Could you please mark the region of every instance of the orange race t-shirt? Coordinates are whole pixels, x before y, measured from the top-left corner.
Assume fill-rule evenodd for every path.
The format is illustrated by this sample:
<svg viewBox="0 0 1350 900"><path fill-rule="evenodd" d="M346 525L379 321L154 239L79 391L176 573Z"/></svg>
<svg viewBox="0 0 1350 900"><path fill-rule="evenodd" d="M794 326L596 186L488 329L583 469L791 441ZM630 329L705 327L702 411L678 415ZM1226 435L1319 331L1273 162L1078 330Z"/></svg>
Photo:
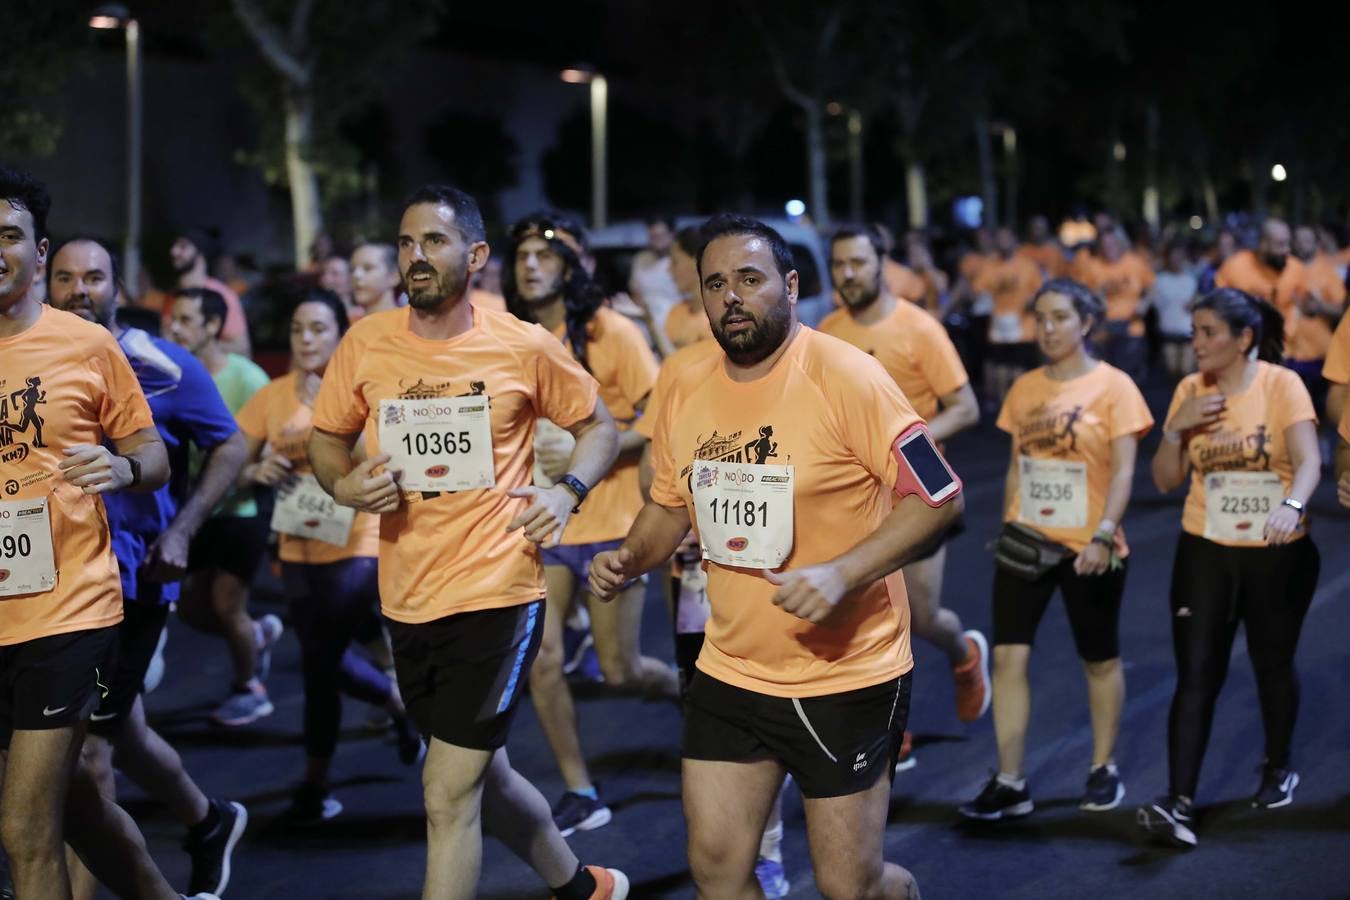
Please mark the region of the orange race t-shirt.
<svg viewBox="0 0 1350 900"><path fill-rule="evenodd" d="M836 559L873 533L891 511L898 466L891 449L896 437L921 420L879 362L841 341L802 326L770 372L749 384L732 381L720 356L710 365L689 365L675 376L678 382L661 406L653 448L652 501L670 507L686 507L697 529L690 479L694 459L793 466L793 546L781 569L788 571ZM898 571L845 597L827 621L815 626L775 606L771 601L777 590L759 571L705 561L712 612L697 667L708 675L744 689L779 697L808 697L842 692L882 683L910 671L909 609L903 578Z"/></svg>
<svg viewBox="0 0 1350 900"><path fill-rule="evenodd" d="M705 310L700 301L691 312L687 302L676 303L670 310L663 325L664 334L676 348L681 348L693 343L712 338L712 330Z"/></svg>
<svg viewBox="0 0 1350 900"><path fill-rule="evenodd" d="M115 340L105 328L45 305L36 323L21 334L0 340L0 480L5 486L0 503L46 498L56 576L56 586L50 591L0 597L0 645L12 645L47 636L114 625L123 619L121 584L102 498L86 494L65 479L58 468L67 447L122 439L153 425L152 415L137 378ZM10 567L0 563L8 578Z"/></svg>
<svg viewBox="0 0 1350 900"><path fill-rule="evenodd" d="M1087 489L1086 524L1080 527L1033 526L1050 538L1079 553L1087 546L1103 516L1111 479L1111 443L1130 434L1140 438L1150 430L1154 421L1137 386L1124 372L1101 361L1090 372L1065 382L1050 378L1044 366L1020 375L1011 386L996 422L998 429L1011 434L1016 455L1034 460L1061 460L1084 463ZM1003 518L1004 522L1021 521L1021 490L1013 490L1006 499ZM1117 531L1116 550L1121 557L1128 553L1123 527Z"/></svg>
<svg viewBox="0 0 1350 900"><path fill-rule="evenodd" d="M707 372L714 361L720 362L723 357L722 347L713 339L694 343L681 348L662 361L644 413L633 426L634 430L651 440L655 437L656 427L660 417L660 411L667 402L680 402L680 391L689 387L691 383L688 372L697 366Z"/></svg>
<svg viewBox="0 0 1350 900"><path fill-rule="evenodd" d="M1293 333L1286 348L1286 355L1294 360L1313 361L1324 359L1329 351L1333 327L1325 317L1317 315L1307 316L1300 311ZM1347 298L1345 282L1341 277L1334 259L1320 252L1305 268L1306 288L1311 295L1324 304L1343 309Z"/></svg>
<svg viewBox="0 0 1350 900"><path fill-rule="evenodd" d="M1033 261L1040 269L1047 279L1060 277L1068 271L1068 263L1058 243L1050 241L1042 244L1024 243L1018 247L1017 253Z"/></svg>
<svg viewBox="0 0 1350 900"><path fill-rule="evenodd" d="M376 418L381 400L483 395L489 399L496 487L430 495L406 491L400 509L380 516L379 577L383 613L407 624L425 622L462 612L512 606L537 600L545 593L537 549L518 530L508 533L505 526L529 504L507 496L507 491L531 485L535 420L543 416L566 428L593 414L599 386L548 331L509 315L474 308L472 329L449 340L428 340L411 333L409 307L367 315L347 332L328 366L314 407L313 426L329 433L350 435L367 429L368 454L380 453Z"/></svg>
<svg viewBox="0 0 1350 900"><path fill-rule="evenodd" d="M1350 384L1350 315L1342 319L1331 339L1322 370L1322 375L1326 380L1339 384Z"/></svg>
<svg viewBox="0 0 1350 900"><path fill-rule="evenodd" d="M307 446L312 430L312 409L297 396L298 373L290 372L264 386L235 414L240 431L252 438L263 441L276 453L289 460L294 474L309 474L313 471L308 459ZM356 512L347 545L342 547L322 541L285 534L279 534L279 558L285 562L312 564L326 564L356 557L377 558L379 547L379 517L370 513Z"/></svg>
<svg viewBox="0 0 1350 900"><path fill-rule="evenodd" d="M614 310L603 307L598 309L588 328L587 363L591 373L599 383L599 394L613 416L620 431L628 431L641 416L638 408L649 395L655 382L659 365L643 333L633 322ZM579 512L572 517L562 539L564 546L616 540L626 537L644 502L640 491L639 458L631 454L619 459L607 475L591 489ZM565 328L560 325L553 333L560 341L564 338Z"/></svg>
<svg viewBox="0 0 1350 900"><path fill-rule="evenodd" d="M842 340L876 358L896 382L917 413L928 421L940 411L939 398L958 390L970 381L953 344L941 323L912 303L900 301L890 316L872 325L859 324L847 310L835 310L820 323L819 330Z"/></svg>
<svg viewBox="0 0 1350 900"><path fill-rule="evenodd" d="M971 283L975 292L991 294L994 302L994 309L990 324L990 343L1014 343L1032 341L1034 337L1034 318L1026 307L1043 282L1039 267L1026 257L1014 255L1006 259L997 256L980 267Z"/></svg>
<svg viewBox="0 0 1350 900"><path fill-rule="evenodd" d="M1138 253L1127 252L1114 262L1098 257L1090 257L1080 270L1083 283L1101 294L1106 304L1106 321L1111 322L1128 322L1128 336L1141 337L1145 334L1145 324L1138 311L1143 297L1156 281L1155 272Z"/></svg>
<svg viewBox="0 0 1350 900"><path fill-rule="evenodd" d="M1291 350L1297 350L1295 336L1301 316L1296 302L1307 290L1306 270L1301 261L1290 255L1283 270L1277 271L1264 263L1253 250L1241 250L1229 257L1218 269L1215 276L1215 286L1236 288L1274 305L1285 317L1286 356L1292 356Z"/></svg>
<svg viewBox="0 0 1350 900"><path fill-rule="evenodd" d="M1309 394L1296 372L1281 366L1258 361L1258 371L1247 389L1236 395L1227 397L1227 409L1216 431L1191 437L1187 450L1192 469L1191 484L1184 506L1182 526L1186 533L1204 537L1206 521L1206 498L1205 476L1214 472L1237 471L1269 471L1278 474L1286 494L1291 487L1294 470L1286 439L1286 429L1296 422L1317 420ZM1187 398L1217 394L1217 385L1206 382L1202 373L1194 373L1184 378L1178 385L1167 414L1167 422ZM1264 521L1258 521L1253 529L1253 541L1220 540L1215 542L1230 546L1265 545L1261 532ZM1302 525L1297 535L1306 533Z"/></svg>
<svg viewBox="0 0 1350 900"><path fill-rule="evenodd" d="M886 256L883 260L882 278L887 288L894 296L918 303L923 303L928 290L928 285L924 278L908 267Z"/></svg>
<svg viewBox="0 0 1350 900"><path fill-rule="evenodd" d="M470 302L474 307L503 313L507 312L505 298L500 294L479 288L471 288L468 297Z"/></svg>

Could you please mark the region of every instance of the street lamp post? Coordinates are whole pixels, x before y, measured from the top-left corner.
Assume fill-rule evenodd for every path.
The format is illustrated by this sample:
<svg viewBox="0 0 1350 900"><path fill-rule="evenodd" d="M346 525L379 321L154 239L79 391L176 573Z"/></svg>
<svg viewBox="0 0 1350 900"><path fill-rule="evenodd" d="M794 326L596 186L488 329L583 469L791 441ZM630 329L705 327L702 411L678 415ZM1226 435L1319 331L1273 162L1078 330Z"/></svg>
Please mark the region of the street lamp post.
<svg viewBox="0 0 1350 900"><path fill-rule="evenodd" d="M607 223L608 196L607 159L607 122L608 90L607 79L589 66L576 66L562 71L560 77L565 82L575 84L588 84L590 92L592 196L591 201L591 224L593 228L604 228Z"/></svg>
<svg viewBox="0 0 1350 900"><path fill-rule="evenodd" d="M129 293L136 291L139 281L139 247L141 228L142 164L142 104L141 53L138 22L130 16L129 9L119 4L106 4L97 8L89 21L90 28L104 30L123 29L125 33L127 93L127 219L123 248L123 272L126 289Z"/></svg>

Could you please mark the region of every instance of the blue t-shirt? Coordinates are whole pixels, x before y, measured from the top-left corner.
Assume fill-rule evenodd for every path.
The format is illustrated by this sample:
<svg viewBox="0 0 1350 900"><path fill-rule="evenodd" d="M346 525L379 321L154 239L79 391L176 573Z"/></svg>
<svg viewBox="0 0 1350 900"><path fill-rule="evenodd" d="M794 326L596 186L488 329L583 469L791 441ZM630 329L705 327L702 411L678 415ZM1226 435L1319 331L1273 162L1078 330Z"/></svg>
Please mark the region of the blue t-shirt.
<svg viewBox="0 0 1350 900"><path fill-rule="evenodd" d="M207 452L230 438L238 430L235 421L221 397L209 372L192 354L177 345L137 329L125 329L118 340L148 400L158 430L165 444L171 469L170 482L153 493L114 492L104 496L114 552L119 563L124 599L166 604L178 599L178 583L162 584L138 577L150 545L168 528L190 493L189 458L190 445Z"/></svg>

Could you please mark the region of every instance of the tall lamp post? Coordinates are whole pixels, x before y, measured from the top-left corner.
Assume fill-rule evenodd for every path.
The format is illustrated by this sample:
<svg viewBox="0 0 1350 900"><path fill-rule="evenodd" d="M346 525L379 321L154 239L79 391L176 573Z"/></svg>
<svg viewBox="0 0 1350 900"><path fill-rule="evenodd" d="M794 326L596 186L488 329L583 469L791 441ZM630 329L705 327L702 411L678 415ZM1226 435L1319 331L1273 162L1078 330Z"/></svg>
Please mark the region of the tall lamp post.
<svg viewBox="0 0 1350 900"><path fill-rule="evenodd" d="M102 30L121 29L125 32L127 88L127 219L123 250L123 271L127 292L135 291L139 283L139 247L141 228L142 164L142 106L141 53L138 22L131 16L127 7L120 4L105 4L96 8L88 23L90 28Z"/></svg>
<svg viewBox="0 0 1350 900"><path fill-rule="evenodd" d="M580 65L562 70L559 77L569 84L590 84L592 181L591 228L604 228L607 223L608 191L607 166L607 79L589 66Z"/></svg>

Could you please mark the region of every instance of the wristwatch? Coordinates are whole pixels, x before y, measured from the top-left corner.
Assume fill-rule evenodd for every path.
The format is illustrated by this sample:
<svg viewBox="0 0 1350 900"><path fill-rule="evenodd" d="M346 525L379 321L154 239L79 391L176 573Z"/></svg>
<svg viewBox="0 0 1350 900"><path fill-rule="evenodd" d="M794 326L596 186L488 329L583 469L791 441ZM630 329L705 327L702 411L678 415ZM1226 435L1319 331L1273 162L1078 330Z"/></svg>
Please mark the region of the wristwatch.
<svg viewBox="0 0 1350 900"><path fill-rule="evenodd" d="M1281 506L1286 506L1296 511L1301 515L1305 512L1305 504L1291 497L1287 497L1282 500Z"/></svg>
<svg viewBox="0 0 1350 900"><path fill-rule="evenodd" d="M582 482L571 473L567 473L556 480L556 484L563 486L573 493L576 497L576 504L571 512L575 513L578 512L580 506L587 496L590 489Z"/></svg>
<svg viewBox="0 0 1350 900"><path fill-rule="evenodd" d="M142 477L141 464L139 460L131 456L121 456L128 464L131 473L132 479L129 487L135 487L141 484Z"/></svg>

